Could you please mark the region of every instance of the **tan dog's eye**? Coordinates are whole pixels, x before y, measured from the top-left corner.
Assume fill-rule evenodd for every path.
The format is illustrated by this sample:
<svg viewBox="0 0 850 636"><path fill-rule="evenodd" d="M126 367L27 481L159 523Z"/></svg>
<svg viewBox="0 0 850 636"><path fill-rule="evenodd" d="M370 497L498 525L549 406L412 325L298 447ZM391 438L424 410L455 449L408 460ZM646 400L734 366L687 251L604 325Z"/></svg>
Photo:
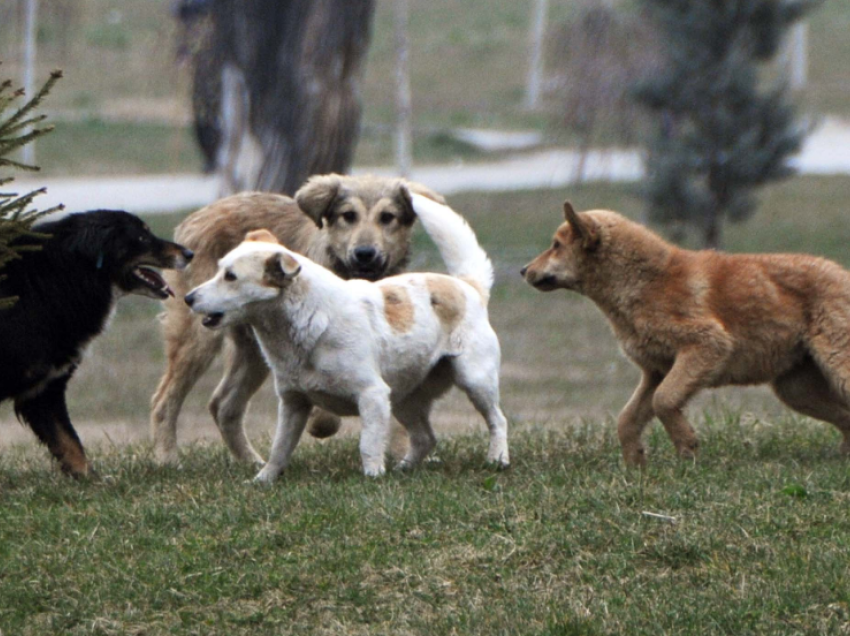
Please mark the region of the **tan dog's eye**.
<svg viewBox="0 0 850 636"><path fill-rule="evenodd" d="M224 275L224 280L230 282L234 281L238 278L237 277L232 271L226 271Z"/></svg>
<svg viewBox="0 0 850 636"><path fill-rule="evenodd" d="M380 224L385 225L389 225L395 220L395 216L389 212L383 212L379 217Z"/></svg>
<svg viewBox="0 0 850 636"><path fill-rule="evenodd" d="M342 217L345 222L350 223L354 223L357 219L357 214L352 211L347 211L342 213Z"/></svg>

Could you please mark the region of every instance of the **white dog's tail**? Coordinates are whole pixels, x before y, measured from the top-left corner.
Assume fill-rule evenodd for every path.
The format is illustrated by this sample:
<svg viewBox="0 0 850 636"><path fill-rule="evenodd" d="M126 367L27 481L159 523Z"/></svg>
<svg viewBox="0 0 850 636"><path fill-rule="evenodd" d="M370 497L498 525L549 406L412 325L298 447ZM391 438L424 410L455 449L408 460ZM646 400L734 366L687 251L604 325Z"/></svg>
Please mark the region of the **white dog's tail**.
<svg viewBox="0 0 850 636"><path fill-rule="evenodd" d="M466 279L478 286L486 300L493 285L494 275L492 263L484 250L480 246L473 230L464 219L448 206L411 192L411 197L414 211L428 234L436 245L446 265L449 275Z"/></svg>

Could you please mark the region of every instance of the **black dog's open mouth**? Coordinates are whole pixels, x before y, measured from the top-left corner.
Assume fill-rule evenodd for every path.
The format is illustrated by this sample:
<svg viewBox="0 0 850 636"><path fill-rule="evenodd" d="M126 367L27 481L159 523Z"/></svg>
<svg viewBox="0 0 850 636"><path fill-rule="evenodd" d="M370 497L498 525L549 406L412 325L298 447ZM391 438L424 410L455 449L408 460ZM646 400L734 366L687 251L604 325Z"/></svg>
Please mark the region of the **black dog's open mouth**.
<svg viewBox="0 0 850 636"><path fill-rule="evenodd" d="M157 297L164 299L175 295L173 291L163 278L159 272L149 267L140 265L133 268L132 273L135 279L142 284L143 287Z"/></svg>
<svg viewBox="0 0 850 636"><path fill-rule="evenodd" d="M202 320L202 326L209 328L214 328L218 326L221 322L224 316L223 312L215 312L205 316Z"/></svg>

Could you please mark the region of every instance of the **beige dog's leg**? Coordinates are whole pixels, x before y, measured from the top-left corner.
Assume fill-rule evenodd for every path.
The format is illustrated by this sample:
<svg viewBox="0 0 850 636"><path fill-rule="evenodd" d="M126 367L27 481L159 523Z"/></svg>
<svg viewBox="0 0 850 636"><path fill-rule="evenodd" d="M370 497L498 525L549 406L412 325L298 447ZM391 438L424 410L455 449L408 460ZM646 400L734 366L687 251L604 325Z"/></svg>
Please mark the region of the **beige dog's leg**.
<svg viewBox="0 0 850 636"><path fill-rule="evenodd" d="M641 381L629 401L619 415L617 429L624 460L627 466L638 467L645 466L646 462L645 450L641 438L644 429L655 413L652 404L655 392L663 377L658 374L643 371Z"/></svg>
<svg viewBox="0 0 850 636"><path fill-rule="evenodd" d="M383 382L365 390L358 396L358 406L362 427L360 443L360 451L364 474L371 477L378 477L385 474L385 456L389 439L390 423L390 389Z"/></svg>
<svg viewBox="0 0 850 636"><path fill-rule="evenodd" d="M151 426L155 456L160 463L174 463L178 462L177 447L177 421L185 399L198 380L210 366L221 347L223 338L220 334L208 331L186 319L176 327L177 333L172 334L166 333L165 344L166 348L167 368L152 399Z"/></svg>
<svg viewBox="0 0 850 636"><path fill-rule="evenodd" d="M209 403L209 409L229 449L238 460L248 463L263 464L262 458L255 450L246 436L244 428L244 416L251 398L262 385L270 372L255 339L247 327L232 328L225 356L225 372Z"/></svg>
<svg viewBox="0 0 850 636"><path fill-rule="evenodd" d="M727 353L718 347L711 348L705 347L688 349L679 353L670 371L656 389L652 404L653 410L664 426L679 455L684 458L693 458L697 452L698 442L694 431L683 413L684 408L689 400L701 389L710 386L712 377L722 367Z"/></svg>
<svg viewBox="0 0 850 636"><path fill-rule="evenodd" d="M850 405L833 389L825 376L811 359L807 360L773 382L772 386L778 398L789 407L803 414L832 424L838 428L843 436L841 451L850 455Z"/></svg>
<svg viewBox="0 0 850 636"><path fill-rule="evenodd" d="M431 406L430 396L412 396L393 408L393 413L408 433L409 439L409 446L403 458L396 466L396 470L404 470L416 466L431 453L436 445L436 437L430 424L429 417Z"/></svg>
<svg viewBox="0 0 850 636"><path fill-rule="evenodd" d="M304 430L311 407L310 403L299 394L288 394L280 396L278 408L278 420L269 460L254 479L255 482L266 483L272 483L288 465L292 454Z"/></svg>

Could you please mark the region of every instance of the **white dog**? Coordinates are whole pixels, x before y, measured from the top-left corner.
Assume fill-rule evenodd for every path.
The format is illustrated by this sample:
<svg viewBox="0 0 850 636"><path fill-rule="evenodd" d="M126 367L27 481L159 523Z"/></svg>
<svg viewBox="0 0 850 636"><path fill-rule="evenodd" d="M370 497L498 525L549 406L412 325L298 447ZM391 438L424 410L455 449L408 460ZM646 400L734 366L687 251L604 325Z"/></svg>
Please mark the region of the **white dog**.
<svg viewBox="0 0 850 636"><path fill-rule="evenodd" d="M278 422L269 460L255 480L271 483L287 466L313 404L342 416L359 415L362 421L360 448L364 474L377 477L384 473L391 412L410 434L410 448L398 467L416 466L437 444L428 416L433 401L455 384L463 390L487 422L490 438L487 460L505 468L508 464L507 423L499 405L500 346L488 319L487 304L493 281L493 267L468 224L450 208L413 193L411 203L423 226L439 249L450 274L417 273L400 275L375 282L342 279L302 255L289 251L264 229L247 234L246 240L220 260L217 275L188 294L185 300L192 310L204 315L203 325L213 329L243 321L252 327L274 376L276 390L280 400Z"/></svg>

